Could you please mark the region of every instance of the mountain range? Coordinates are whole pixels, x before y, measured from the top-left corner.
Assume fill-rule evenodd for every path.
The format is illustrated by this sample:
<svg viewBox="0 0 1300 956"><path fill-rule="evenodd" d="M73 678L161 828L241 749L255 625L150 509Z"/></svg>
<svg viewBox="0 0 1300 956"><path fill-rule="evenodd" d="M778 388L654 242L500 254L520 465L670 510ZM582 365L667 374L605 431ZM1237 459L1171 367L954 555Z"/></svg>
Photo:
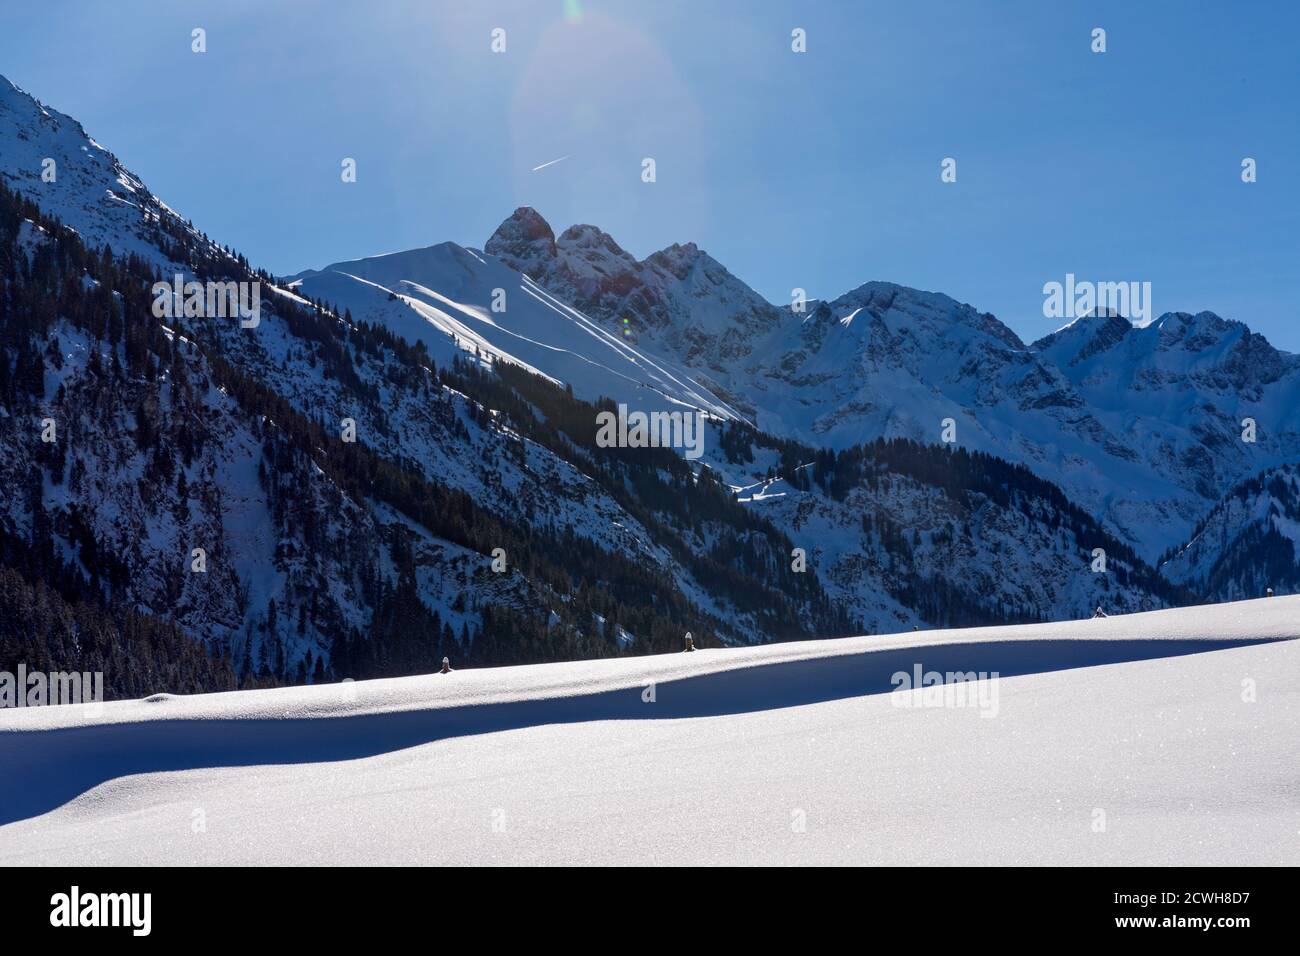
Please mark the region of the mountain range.
<svg viewBox="0 0 1300 956"><path fill-rule="evenodd" d="M593 323L607 336L630 328L640 355L655 355L663 366L683 370L663 393L726 417L735 416L774 436L838 450L885 437L936 443L946 418L954 419L959 445L1023 464L1048 479L1149 561L1186 540L1198 520L1234 485L1261 470L1293 460L1300 449L1300 357L1279 351L1244 325L1209 314L1167 313L1143 328L1115 315L1089 315L1028 345L997 318L947 296L871 281L831 301L809 302L802 311L770 304L694 244L670 246L639 261L593 225L574 225L557 236L536 210L521 207L502 223L480 251L449 244L383 257L339 263L291 277L308 295L319 295L410 334L474 340L445 316L446 290L485 315L492 288L507 288L572 311L569 320ZM571 358L543 360L515 335L536 328L532 312L507 314L499 332L471 322L499 356L532 364L591 394L617 395L607 382L563 364ZM1242 441L1245 419L1255 422L1254 441ZM591 349L580 350L593 366L608 365ZM543 341L571 343L554 334Z"/></svg>
<svg viewBox="0 0 1300 956"><path fill-rule="evenodd" d="M672 245L639 261L594 225L574 225L558 235L535 209L517 208L478 250L447 242L276 277L183 220L76 123L0 78L0 475L7 489L0 516L0 664L20 659L68 665L93 655L117 694L402 674L434 669L441 659L490 664L676 650L689 629L701 646L924 627L1061 619L1107 610L1142 610L1295 588L1300 522L1300 362L1239 323L1210 314L1165 314L1141 329L1116 316L1090 315L1029 344L994 316L943 295L873 280L833 300L770 304L695 244ZM619 405L642 411L697 411L706 417L705 455L695 462L662 448L606 448L596 439L596 414ZM156 318L149 290L171 278L258 283L262 321Z"/></svg>

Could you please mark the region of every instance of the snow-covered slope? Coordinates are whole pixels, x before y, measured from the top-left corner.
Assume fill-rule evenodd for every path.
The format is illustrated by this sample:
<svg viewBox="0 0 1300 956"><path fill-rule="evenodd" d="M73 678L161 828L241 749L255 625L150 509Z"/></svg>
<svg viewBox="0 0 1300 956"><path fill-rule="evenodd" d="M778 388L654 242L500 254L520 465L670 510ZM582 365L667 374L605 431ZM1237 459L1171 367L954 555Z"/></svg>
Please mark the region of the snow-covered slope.
<svg viewBox="0 0 1300 956"><path fill-rule="evenodd" d="M1300 467L1290 464L1263 473L1237 485L1200 522L1186 545L1170 553L1160 567L1165 576L1215 600L1236 600L1263 594L1268 588L1279 594L1300 592Z"/></svg>
<svg viewBox="0 0 1300 956"><path fill-rule="evenodd" d="M851 863L1175 865L1293 864L1300 861L1294 794L1300 749L1300 597L1274 599L1057 624L912 634L555 665L483 670L354 684L111 703L90 714L76 706L0 712L0 862L9 864L582 863L596 864ZM923 697L895 692L898 672L977 672L971 696Z"/></svg>
<svg viewBox="0 0 1300 956"><path fill-rule="evenodd" d="M607 329L495 257L448 242L427 248L331 265L292 277L290 286L301 294L352 314L353 319L381 324L412 342L425 342L434 358L447 363L455 353L470 352L488 361L505 360L543 374L589 401L608 396L640 409L697 409L724 419L736 417L734 411L679 366L645 351L616 330Z"/></svg>
<svg viewBox="0 0 1300 956"><path fill-rule="evenodd" d="M1092 482L1094 489L1112 496L1103 509L1113 525L1149 547L1163 541L1167 546L1184 542L1198 519L1238 482L1277 464L1300 460L1300 356L1281 352L1243 324L1206 312L1193 315L1172 312L1141 328L1117 317L1085 317L1034 344L1035 354L1061 371L1105 433L1118 437L1128 458L1150 477L1143 480L1119 471L1110 483ZM1062 475L1062 487L1073 488L1070 477Z"/></svg>
<svg viewBox="0 0 1300 956"><path fill-rule="evenodd" d="M1024 464L1057 485L1147 559L1185 539L1195 523L1235 482L1273 464L1300 458L1300 358L1277 351L1242 325L1205 313L1198 316L1166 315L1142 330L1121 319L1086 319L1029 347L992 316L940 295L874 281L802 316L791 314L729 374L718 375L723 389L750 410L761 430L839 449L879 437L904 437L937 444L948 418L955 424L955 444ZM1242 441L1245 418L1255 421L1255 442Z"/></svg>
<svg viewBox="0 0 1300 956"><path fill-rule="evenodd" d="M832 302L819 305L799 323L786 322L771 341L756 347L748 369L760 428L840 448L880 435L938 442L944 419L954 420L957 444L1019 462L1062 487L1078 503L1150 560L1161 550L1185 539L1196 521L1234 483L1268 466L1300 457L1300 357L1279 352L1243 325L1211 315L1168 314L1141 330L1117 317L1088 317L1028 347L996 319L945 297L884 283L870 283ZM1243 441L1243 419L1255 421L1254 441Z"/></svg>
<svg viewBox="0 0 1300 956"><path fill-rule="evenodd" d="M838 453L775 444L761 434L746 442L733 427L711 442L705 460L734 490L739 501L784 531L834 600L849 608L865 630L882 633L919 623L934 626L1048 620L1084 615L1100 606L1111 612L1153 610L1190 600L1154 573L1122 542L1062 495L1058 489L1021 466L957 449L893 440Z"/></svg>
<svg viewBox="0 0 1300 956"><path fill-rule="evenodd" d="M212 245L159 199L108 150L88 136L81 124L71 117L47 107L0 75L0 179L38 203L46 214L56 217L79 233L86 243L94 248L108 243L118 254L135 253L167 270L177 264L168 253L171 242L178 234Z"/></svg>
<svg viewBox="0 0 1300 956"><path fill-rule="evenodd" d="M693 243L675 244L638 261L599 228L585 224L572 226L556 238L549 224L533 208L521 207L503 222L485 244L484 249L590 315L666 355L673 355L708 378L716 376L728 384L732 368L781 322L780 312Z"/></svg>
<svg viewBox="0 0 1300 956"><path fill-rule="evenodd" d="M939 444L950 420L953 444L1023 464L1065 489L1071 498L1145 553L1184 534L1200 507L1187 504L1185 515L1168 502L1187 498L1177 484L1152 472L1123 434L1107 429L1057 367L1041 359L995 317L945 296L873 281L831 302L817 303L806 315L790 314L730 380L746 379L760 429L838 450L885 436ZM1147 520L1139 526L1114 521L1117 505L1136 493Z"/></svg>

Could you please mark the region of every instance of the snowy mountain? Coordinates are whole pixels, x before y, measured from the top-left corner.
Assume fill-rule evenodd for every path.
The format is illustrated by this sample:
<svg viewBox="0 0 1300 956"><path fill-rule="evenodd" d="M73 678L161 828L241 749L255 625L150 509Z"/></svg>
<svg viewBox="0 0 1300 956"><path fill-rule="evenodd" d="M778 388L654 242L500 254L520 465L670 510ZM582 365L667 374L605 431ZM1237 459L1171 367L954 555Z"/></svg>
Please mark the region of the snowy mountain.
<svg viewBox="0 0 1300 956"><path fill-rule="evenodd" d="M44 105L0 75L0 182L38 203L45 214L73 227L90 247L111 246L117 254L135 254L159 265L166 272L180 264L171 254L176 240L197 242L217 248L149 191L140 178L126 169L110 151L89 137L78 121Z"/></svg>
<svg viewBox="0 0 1300 956"><path fill-rule="evenodd" d="M1127 495L1115 494L1108 511L1112 523L1136 540L1152 546L1164 539L1171 546L1188 538L1191 527L1173 540L1139 530L1153 515L1135 492L1146 490L1167 509L1159 518L1171 532L1188 516L1200 517L1239 481L1275 465L1300 459L1300 357L1279 351L1243 324L1205 312L1194 315L1172 312L1141 328L1118 318L1083 318L1034 344L1035 354L1052 362L1069 381L1108 434L1123 435L1126 451L1150 477L1145 483L1135 477Z"/></svg>
<svg viewBox="0 0 1300 956"><path fill-rule="evenodd" d="M638 261L591 225L555 233L534 209L516 209L479 251L450 243L331 265L279 281L185 223L74 122L3 81L0 89L0 479L13 490L0 505L0 600L41 613L0 627L0 663L29 656L34 628L52 665L78 645L77 614L94 620L115 695L157 686L195 690L433 671L445 653L458 663L500 664L676 650L689 629L702 647L926 626L1038 621L1188 603L1209 577L1157 575L1147 562L1177 542L1238 477L1290 455L1296 362L1238 325L1206 316L1167 316L1142 331L1086 319L1029 348L995 318L941 295L875 282L802 313L770 305L695 245L673 246ZM597 416L618 404L641 410L699 410L707 419L704 457L689 462L672 449L606 447L596 436ZM261 321L154 317L151 284L178 271L186 280L239 282L260 287ZM1254 412L1259 442L1229 449L1231 419ZM956 441L939 441L948 418Z"/></svg>
<svg viewBox="0 0 1300 956"><path fill-rule="evenodd" d="M1113 612L1149 610L1192 601L1192 594L1167 582L1052 485L1027 469L981 453L941 449L901 439L883 440L836 454L781 442L734 427L719 443L719 453L709 460L735 489L739 499L785 532L817 572L828 594L845 606L870 632L886 632L907 625L939 626L1084 617L1100 606Z"/></svg>
<svg viewBox="0 0 1300 956"><path fill-rule="evenodd" d="M1200 521L1186 545L1171 552L1159 567L1166 577L1214 600L1227 601L1259 596L1270 588L1277 594L1300 593L1300 466L1287 465L1262 473L1237 485Z"/></svg>
<svg viewBox="0 0 1300 956"><path fill-rule="evenodd" d="M1089 316L1028 346L997 318L946 296L873 281L828 302L809 302L804 312L772 306L693 245L675 246L638 261L593 226L574 226L557 237L536 211L521 208L499 227L484 248L613 329L627 318L649 346L683 363L766 433L839 450L884 437L938 443L946 418L954 420L956 444L1024 464L1059 487L1147 559L1185 540L1193 525L1234 483L1267 467L1300 457L1300 358L1279 351L1241 324L1209 314L1167 314L1142 329L1119 317ZM1257 423L1254 442L1242 441L1244 418Z"/></svg>
<svg viewBox="0 0 1300 956"><path fill-rule="evenodd" d="M573 389L575 395L590 400L615 396L635 409L699 409L723 419L736 417L734 411L680 367L643 351L616 330L608 330L507 264L450 242L428 248L332 265L292 277L289 286L303 296L328 302L359 320L383 325L412 342L424 342L435 361L449 363L458 353L467 352L490 361L503 360L541 374Z"/></svg>
<svg viewBox="0 0 1300 956"><path fill-rule="evenodd" d="M603 461L589 433L581 445L539 417L551 405L592 429L596 411L549 381L522 374L512 387L454 344L436 360L418 334L415 348L386 329L320 309L183 225L138 184L139 206L81 201L95 175L115 182L130 174L89 145L42 193L19 167L5 176L25 193L0 192L0 323L5 330L0 368L0 438L7 486L18 490L0 506L0 557L28 583L61 581L67 601L84 594L101 618L131 606L202 641L246 683L435 669L442 654L481 663L605 655L677 647L689 628L701 644L849 630L848 618L828 607L814 577L779 581L766 554L781 536L667 451ZM189 279L214 278L261 284L263 315L254 329L231 320L153 318L150 285L157 272L173 268ZM38 136L63 138L80 130L11 88L0 141L26 144L15 163L48 151ZM671 376L577 318L540 303L535 312L578 341L589 340L632 373L672 385ZM139 227L144 247L125 256L86 246L80 237ZM111 691L135 689L151 668L108 648ZM13 622L0 627L5 660L30 658L30 631ZM76 642L72 621L36 621L54 648ZM724 552L743 540L753 563L723 566L693 536ZM69 218L65 224L44 212L47 204Z"/></svg>
<svg viewBox="0 0 1300 956"><path fill-rule="evenodd" d="M1296 865L1294 778L1300 759L1300 598L1278 598L1065 623L888 635L609 660L456 671L397 679L108 703L94 713L72 705L0 712L0 864L73 865L514 864ZM916 692L905 683L918 669L948 683Z"/></svg>
<svg viewBox="0 0 1300 956"><path fill-rule="evenodd" d="M512 390L469 364L438 369L425 353L378 330L285 300L253 330L231 321L161 323L148 315L149 270L86 251L71 233L14 199L3 208L13 373L0 374L0 435L6 483L23 492L5 498L0 530L33 575L79 576L111 606L123 602L174 621L235 664L240 674L300 680L341 669L348 673L430 668L444 652L481 661L595 655L676 645L691 626L704 642L848 629L824 604L814 579L781 582L765 554L781 537L672 455L595 464L593 452L534 420L532 410L553 402L580 405L551 383L523 374ZM744 540L754 562L726 568L683 536L701 533L719 550ZM40 300L59 301L58 314L31 307ZM43 441L45 422L64 437ZM205 260L201 272L231 260Z"/></svg>
<svg viewBox="0 0 1300 956"><path fill-rule="evenodd" d="M967 375L972 406L993 405L1014 392L1017 410L1031 414L1054 403L1078 409L1068 381L1040 364L1007 327L949 299L877 283L859 289L840 305L865 313L860 324L824 321L833 307L822 303L801 323L783 323L782 315L696 248L675 247L638 262L593 226L572 227L558 238L537 211L523 207L503 222L480 253L450 245L340 264L291 278L295 290L334 302L409 337L424 336L432 348L467 335L436 314L426 320L428 302L472 301L476 316L487 316L491 288L531 289L537 282L618 332L629 315L642 353L663 348L684 363L696 361L698 376L750 415L757 407L795 408L781 424L760 410L759 417L778 433L808 436L810 443L841 445L882 435L930 440L917 419L926 408L936 428L953 405L937 397L923 376L932 375L935 363L921 356L915 343L928 335L943 346L934 350L945 356L969 352L951 380ZM766 481L766 473L712 456L709 460L732 488L766 485L767 494L740 499L756 505L794 540L810 528L808 510L830 510L812 557L825 585L869 629L953 618L933 608L923 619L917 609L937 587L950 596L978 594L960 620L1032 620L1082 612L1099 604L1132 610L1155 607L1174 597L1149 577L1135 590L1087 570L1094 546L1115 552L1112 530L1065 537L1051 524L1054 505L998 516L972 538L970 520L981 509L951 502L942 488L930 492L945 499L937 514L961 517L943 529L929 518L934 503L921 494L909 501L882 501L879 487L840 503ZM849 350L864 351L877 365L913 363L910 392L894 387L895 402L864 428L864 408L851 399L830 402L819 378L808 379L811 350L838 369ZM863 532L863 509L903 518L899 526L924 529L932 544L905 560L898 552L898 540ZM765 394L743 392L744 375L726 376L728 352L740 355L755 340L763 344L753 352L782 352L786 360L765 379L748 370ZM555 357L531 352L526 364L593 394L585 369L575 377ZM808 408L808 396L818 397L849 423L843 432ZM891 342L878 313L891 311L911 349ZM465 295L465 278L504 265L516 274L477 280L475 292ZM1007 426L1003 434L1041 459L1041 449ZM517 328L521 318L506 308L490 328ZM995 434L961 443L1006 452ZM980 542L953 554L950 540ZM1009 570L1012 565L1037 566L1036 576ZM846 347L842 337L862 334L869 340ZM694 334L703 345L680 344ZM690 262L675 273L666 264ZM796 339L782 343L779 337L793 331ZM869 509L862 495L874 496Z"/></svg>
<svg viewBox="0 0 1300 956"><path fill-rule="evenodd" d="M549 224L533 209L523 206L506 219L486 242L484 250L608 326L625 329L661 353L675 356L705 376L717 376L728 385L728 369L751 352L754 342L774 330L782 318L779 311L692 243L671 246L639 261L619 247L612 237L592 225L573 225L556 239Z"/></svg>

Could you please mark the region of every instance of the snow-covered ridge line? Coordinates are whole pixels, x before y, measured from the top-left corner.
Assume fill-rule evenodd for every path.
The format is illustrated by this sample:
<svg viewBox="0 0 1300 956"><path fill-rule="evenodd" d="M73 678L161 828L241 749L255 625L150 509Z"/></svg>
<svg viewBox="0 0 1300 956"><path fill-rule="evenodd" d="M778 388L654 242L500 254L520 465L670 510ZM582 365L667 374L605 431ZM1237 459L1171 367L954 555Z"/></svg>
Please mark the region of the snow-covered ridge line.
<svg viewBox="0 0 1300 956"><path fill-rule="evenodd" d="M1187 859L1186 818L1169 819L1168 807L1196 805L1195 863L1293 861L1294 805L1286 798L1295 757L1294 639L1300 632L1300 596L1044 625L909 634L628 659L467 671L355 685L351 703L340 685L107 704L101 722L59 720L76 707L0 715L0 862L196 863L411 862L634 862L678 856L693 862L813 861L1145 863ZM997 709L891 707L887 675L913 669L1000 672ZM791 811L817 805L816 825L784 842ZM1267 677L1267 692L1247 703L1238 686L1248 674ZM1115 832L1100 838L1090 826L1102 806ZM191 823L209 817L223 824L197 839ZM485 827L488 811L511 821L508 832Z"/></svg>
<svg viewBox="0 0 1300 956"><path fill-rule="evenodd" d="M671 654L475 669L410 677L189 696L158 695L144 700L108 702L94 715L79 706L0 710L0 754L26 732L153 722L228 720L291 720L437 711L509 703L565 700L636 689L638 695L652 682L662 703L665 684L761 668L755 692L779 699L782 681L793 676L776 665L821 663L824 678L847 672L872 680L885 668L904 660L926 663L952 658L965 670L997 671L1004 676L1182 654L1231 646L1300 638L1300 595L1061 622L942 630L702 650L689 654ZM853 685L857 694L890 690L870 682ZM642 716L669 717L662 707Z"/></svg>

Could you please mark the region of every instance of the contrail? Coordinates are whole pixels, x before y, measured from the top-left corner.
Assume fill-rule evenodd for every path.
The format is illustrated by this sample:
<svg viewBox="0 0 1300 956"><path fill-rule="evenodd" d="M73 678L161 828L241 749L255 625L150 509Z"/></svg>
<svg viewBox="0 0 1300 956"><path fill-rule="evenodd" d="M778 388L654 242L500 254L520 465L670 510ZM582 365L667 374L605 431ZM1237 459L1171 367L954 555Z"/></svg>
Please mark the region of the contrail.
<svg viewBox="0 0 1300 956"><path fill-rule="evenodd" d="M569 158L571 154L570 154L542 164L533 168L532 171L537 171L560 162Z"/></svg>

